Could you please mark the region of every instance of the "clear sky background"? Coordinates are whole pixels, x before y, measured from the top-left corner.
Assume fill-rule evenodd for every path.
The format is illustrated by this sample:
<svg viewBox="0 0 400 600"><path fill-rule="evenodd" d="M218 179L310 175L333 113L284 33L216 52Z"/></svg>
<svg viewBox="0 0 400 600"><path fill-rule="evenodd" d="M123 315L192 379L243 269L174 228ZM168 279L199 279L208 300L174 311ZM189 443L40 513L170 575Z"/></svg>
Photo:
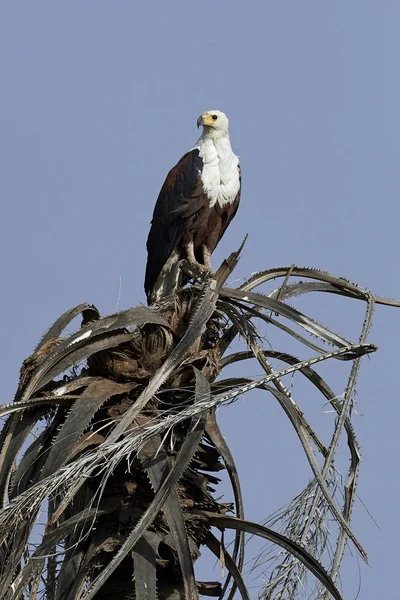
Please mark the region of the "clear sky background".
<svg viewBox="0 0 400 600"><path fill-rule="evenodd" d="M145 244L154 203L167 171L197 139L196 119L202 111L218 107L230 117L232 146L242 159L243 185L241 209L212 259L216 265L249 234L248 242L235 275L238 279L260 269L293 264L318 267L354 281L380 295L400 298L398 263L400 96L399 59L399 0L299 1L148 2L87 0L63 2L1 0L0 5L0 212L1 300L1 402L12 400L21 361L29 354L46 328L66 309L84 301L96 304L103 314L115 311L122 277L120 309L145 301L142 284L146 257ZM362 362L355 427L364 453L358 494L378 524L379 530L358 499L355 508L354 529L370 554L370 566L359 566L353 551L346 556L343 572L344 598L355 598L361 577L361 600L398 597L398 547L399 449L398 346L400 310L377 307L370 339L380 347L379 352ZM221 425L237 461L245 489L246 517L259 522L301 490L311 475L296 438L272 399L255 394L219 411ZM344 301L334 304L329 299L328 310L335 305L333 322L343 334L355 337L354 310ZM320 399L317 409L321 426L333 416L325 414ZM324 298L319 295L314 314L322 317ZM297 397L302 409L307 410L308 397ZM253 366L250 375L259 375L259 367Z"/></svg>

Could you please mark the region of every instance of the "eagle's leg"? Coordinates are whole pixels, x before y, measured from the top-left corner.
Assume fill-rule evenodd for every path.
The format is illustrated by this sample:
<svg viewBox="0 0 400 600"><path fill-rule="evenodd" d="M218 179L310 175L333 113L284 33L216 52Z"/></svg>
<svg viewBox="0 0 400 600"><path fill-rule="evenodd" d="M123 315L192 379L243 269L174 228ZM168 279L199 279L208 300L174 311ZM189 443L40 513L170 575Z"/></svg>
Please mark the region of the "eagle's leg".
<svg viewBox="0 0 400 600"><path fill-rule="evenodd" d="M203 260L204 266L208 271L212 272L212 268L210 259L211 255L211 252L206 244L202 244Z"/></svg>
<svg viewBox="0 0 400 600"><path fill-rule="evenodd" d="M198 262L195 256L193 239L191 239L185 243L186 256L191 269L196 273L200 275L210 272L208 267Z"/></svg>
<svg viewBox="0 0 400 600"><path fill-rule="evenodd" d="M197 261L194 252L194 246L193 239L192 239L186 243L185 246L186 253L188 262L189 262L190 266L196 270L200 270L201 271L203 270L203 266Z"/></svg>

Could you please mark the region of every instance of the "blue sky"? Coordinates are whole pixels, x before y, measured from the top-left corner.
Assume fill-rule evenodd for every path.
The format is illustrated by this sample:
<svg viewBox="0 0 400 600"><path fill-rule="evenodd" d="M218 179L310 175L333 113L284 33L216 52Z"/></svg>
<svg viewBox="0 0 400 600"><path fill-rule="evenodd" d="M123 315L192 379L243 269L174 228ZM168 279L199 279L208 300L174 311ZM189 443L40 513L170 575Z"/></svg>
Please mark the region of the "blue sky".
<svg viewBox="0 0 400 600"><path fill-rule="evenodd" d="M12 399L21 362L32 350L41 334L65 309L84 301L96 304L103 314L116 310L121 279L120 309L145 301L142 284L146 257L145 244L154 203L167 171L197 139L196 119L202 111L218 107L230 116L232 146L242 160L243 188L241 208L212 259L215 265L240 244L245 232L250 236L235 276L239 279L259 269L295 264L320 268L345 277L381 295L400 298L398 267L400 84L398 73L400 4L395 1L320 2L314 1L147 2L87 0L19 2L3 1L0 5L0 143L2 218L0 222L0 248L2 280L1 366L2 380L1 402ZM397 473L399 405L397 394L396 358L400 311L378 306L370 339L380 347L378 354L363 360L355 425L364 454L358 494L379 525L379 530L357 500L353 527L370 554L370 567L360 566L362 600L396 596L399 479ZM298 492L311 476L297 440L272 401L254 394L219 412L219 419L239 465L246 493L246 515L253 520L262 519ZM341 333L355 332L355 311L344 302L334 303L319 297L312 307L317 316L327 315L329 309ZM347 555L343 570L345 598L354 598L359 584L357 558ZM330 416L318 404L317 411L321 428ZM301 397L298 402L305 410L308 399Z"/></svg>

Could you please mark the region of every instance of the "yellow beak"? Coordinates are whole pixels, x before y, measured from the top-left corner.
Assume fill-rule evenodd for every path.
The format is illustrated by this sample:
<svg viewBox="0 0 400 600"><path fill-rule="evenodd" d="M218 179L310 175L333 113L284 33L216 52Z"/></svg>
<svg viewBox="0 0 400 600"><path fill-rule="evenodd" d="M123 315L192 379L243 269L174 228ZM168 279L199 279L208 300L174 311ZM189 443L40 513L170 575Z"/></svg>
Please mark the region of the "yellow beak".
<svg viewBox="0 0 400 600"><path fill-rule="evenodd" d="M197 121L197 125L198 129L201 125L204 126L212 126L214 125L214 121L212 118L212 116L207 113L203 113L198 119Z"/></svg>

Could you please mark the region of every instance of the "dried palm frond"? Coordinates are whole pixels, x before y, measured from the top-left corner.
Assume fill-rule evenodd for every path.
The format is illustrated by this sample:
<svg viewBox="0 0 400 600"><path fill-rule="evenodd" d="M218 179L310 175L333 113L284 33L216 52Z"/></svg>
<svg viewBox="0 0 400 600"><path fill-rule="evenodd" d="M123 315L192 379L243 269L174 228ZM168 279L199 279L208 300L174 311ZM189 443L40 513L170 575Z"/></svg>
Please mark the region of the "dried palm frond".
<svg viewBox="0 0 400 600"><path fill-rule="evenodd" d="M223 286L238 260L240 250L226 259L214 278L188 287L156 306L131 308L103 318L95 307L84 303L64 313L51 327L21 369L20 383L13 403L0 405L0 416L8 416L1 433L0 598L11 600L42 597L51 600L122 598L150 599L197 598L202 595L224 598L250 598L244 579L244 533L266 539L272 546L261 553L253 568L270 563L270 576L260 598L294 598L310 572L321 583L320 593L338 599L342 598L335 584L346 543L351 540L365 561L367 556L350 523L361 455L350 419L360 357L377 349L366 341L375 302L396 305L340 278L311 269L283 268L257 273L238 289ZM245 520L239 474L216 420L216 407L229 404L254 387L269 392L282 407L302 445L314 476L302 494L262 526ZM329 293L365 301L366 311L358 341L351 341L286 303L286 299L313 292ZM323 443L282 381L287 374L300 373L338 414L329 444ZM229 575L223 587L218 581L197 582L193 568L204 545L224 563ZM321 361L352 361L347 387L339 397L313 367ZM263 348L260 324L266 323L267 332L281 330L309 357L299 359L289 351ZM351 461L341 507L337 500L337 491L342 488L333 463L344 429ZM265 374L257 378L220 376L231 364L255 358ZM214 494L220 480L215 474L226 467L233 490L232 502L222 503ZM211 527L235 532L232 552L211 531ZM284 285L266 295L251 290L276 278L284 278ZM82 327L74 334L62 337L67 326L81 313ZM226 355L235 338L241 339L246 348ZM327 568L322 567L328 545L337 544ZM329 518L336 524L336 543L326 525ZM39 435L31 441L31 433L39 426ZM274 366L277 359L284 368Z"/></svg>

